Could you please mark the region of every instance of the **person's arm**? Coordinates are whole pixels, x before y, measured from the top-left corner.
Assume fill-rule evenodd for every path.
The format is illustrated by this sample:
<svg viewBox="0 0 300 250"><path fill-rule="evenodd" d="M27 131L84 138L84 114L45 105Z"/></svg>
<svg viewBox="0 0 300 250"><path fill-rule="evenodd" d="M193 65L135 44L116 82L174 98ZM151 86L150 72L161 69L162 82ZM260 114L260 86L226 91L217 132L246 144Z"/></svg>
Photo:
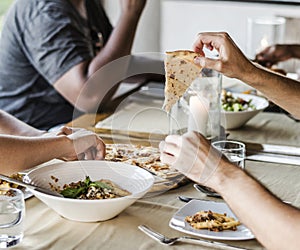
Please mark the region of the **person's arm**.
<svg viewBox="0 0 300 250"><path fill-rule="evenodd" d="M222 195L224 199L242 223L246 225L253 233L260 242L268 249L297 249L300 244L299 232L300 230L300 212L298 209L283 203L273 195L263 186L244 171L235 165L231 163L215 149L211 147L209 142L201 134L194 132L190 132L182 136L168 136L165 141L160 144L161 156L162 162L172 165L176 169L194 181L212 188Z"/></svg>
<svg viewBox="0 0 300 250"><path fill-rule="evenodd" d="M31 136L38 136L42 135L46 132L45 131L39 130L34 128L19 120L18 119L2 110L0 110L0 134L14 135Z"/></svg>
<svg viewBox="0 0 300 250"><path fill-rule="evenodd" d="M32 167L55 158L66 160L89 159L103 159L105 155L105 145L101 139L95 134L93 132L82 129L77 129L76 131L66 128L69 131L64 131L67 135L52 136L46 137L34 137L6 135L0 135L0 161L1 163L0 172L9 175Z"/></svg>
<svg viewBox="0 0 300 250"><path fill-rule="evenodd" d="M258 182L251 177L245 172L233 165L227 162L223 162L224 166L219 169L211 178L211 182L214 183L211 187L221 194L224 199L242 222L247 226L261 243L268 249L296 249L300 246L300 241L298 232L300 232L300 210L284 203L273 195Z"/></svg>
<svg viewBox="0 0 300 250"><path fill-rule="evenodd" d="M288 60L292 58L300 58L300 45L298 44L276 44L269 46L263 50L258 53L255 57L255 61L264 66L269 67L280 62Z"/></svg>
<svg viewBox="0 0 300 250"><path fill-rule="evenodd" d="M130 54L138 22L147 0L121 0L122 10L119 20L106 44L97 55L90 61L85 61L75 66L68 71L54 83L55 89L66 98L69 102L82 111L87 112L94 110L105 95L105 88L111 89L113 86L109 83L108 86L104 86L106 82L110 82L109 77L117 72L121 66L126 69L127 60L116 65L110 69L104 77L98 80L96 84L88 84L87 82L92 75L100 69L116 59L121 58ZM115 84L125 79L117 79ZM80 94L81 101L77 101Z"/></svg>
<svg viewBox="0 0 300 250"><path fill-rule="evenodd" d="M298 81L289 78L273 72L263 67L248 60L227 33L200 33L194 45L194 50L202 55L202 56L196 59L196 62L200 63L202 67L213 69L220 72L229 77L240 79L262 93L273 102L287 111L297 118L300 118L300 110L296 104L298 103L300 94L300 85ZM216 49L219 53L219 57L215 59L206 58L203 51L204 46L210 49Z"/></svg>

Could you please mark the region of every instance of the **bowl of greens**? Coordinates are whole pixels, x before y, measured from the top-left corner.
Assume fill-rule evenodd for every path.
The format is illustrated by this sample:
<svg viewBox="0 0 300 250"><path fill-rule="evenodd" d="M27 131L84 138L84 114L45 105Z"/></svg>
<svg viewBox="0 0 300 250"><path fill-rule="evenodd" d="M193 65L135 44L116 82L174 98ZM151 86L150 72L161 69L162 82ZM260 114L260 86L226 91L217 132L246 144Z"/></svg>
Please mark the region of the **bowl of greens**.
<svg viewBox="0 0 300 250"><path fill-rule="evenodd" d="M221 113L221 125L226 129L236 129L241 127L247 123L251 119L266 108L268 107L269 103L264 97L254 95L239 93L234 93L223 90L221 97L221 106L222 104Z"/></svg>
<svg viewBox="0 0 300 250"><path fill-rule="evenodd" d="M53 196L34 189L30 190L35 196L63 217L70 220L85 222L105 221L118 215L125 209L147 193L151 188L154 182L154 178L152 174L138 167L119 162L98 161L83 161L65 162L46 165L36 168L31 171L23 178L25 182L44 188L52 190L62 195L62 197Z"/></svg>

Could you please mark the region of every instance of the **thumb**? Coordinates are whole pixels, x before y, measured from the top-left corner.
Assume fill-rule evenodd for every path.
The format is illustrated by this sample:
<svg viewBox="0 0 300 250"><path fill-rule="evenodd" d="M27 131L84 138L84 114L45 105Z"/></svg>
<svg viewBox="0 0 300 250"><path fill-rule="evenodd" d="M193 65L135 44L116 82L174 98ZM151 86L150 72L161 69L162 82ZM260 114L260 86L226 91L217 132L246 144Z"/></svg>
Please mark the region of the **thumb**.
<svg viewBox="0 0 300 250"><path fill-rule="evenodd" d="M201 67L214 70L219 71L220 71L221 67L220 66L220 60L216 59L209 58L205 57L196 57L194 61L195 63L200 65Z"/></svg>
<svg viewBox="0 0 300 250"><path fill-rule="evenodd" d="M73 133L73 132L72 128L65 126L64 126L59 130L61 130L60 133L61 134L69 135Z"/></svg>

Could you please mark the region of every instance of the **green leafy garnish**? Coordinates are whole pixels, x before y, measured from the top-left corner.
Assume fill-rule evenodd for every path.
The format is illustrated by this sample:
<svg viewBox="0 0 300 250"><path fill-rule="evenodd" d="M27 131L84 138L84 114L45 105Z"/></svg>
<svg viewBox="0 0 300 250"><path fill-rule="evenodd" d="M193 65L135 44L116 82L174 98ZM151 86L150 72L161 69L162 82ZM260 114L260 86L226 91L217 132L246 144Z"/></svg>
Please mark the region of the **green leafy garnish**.
<svg viewBox="0 0 300 250"><path fill-rule="evenodd" d="M109 185L100 181L94 181L96 182L92 182L90 185L90 186L94 186L98 188L110 190L114 190L112 189L114 188Z"/></svg>
<svg viewBox="0 0 300 250"><path fill-rule="evenodd" d="M107 184L103 182L99 181L94 181L96 182L91 181L89 176L86 176L85 180L83 181L79 181L75 186L69 187L64 188L60 193L66 198L71 198L75 199L79 197L87 192L89 188L93 186L99 189L106 189L110 191L113 191L114 188Z"/></svg>
<svg viewBox="0 0 300 250"><path fill-rule="evenodd" d="M85 192L87 188L85 187L81 187L77 188L66 188L60 192L65 198L74 198L74 199L78 197Z"/></svg>

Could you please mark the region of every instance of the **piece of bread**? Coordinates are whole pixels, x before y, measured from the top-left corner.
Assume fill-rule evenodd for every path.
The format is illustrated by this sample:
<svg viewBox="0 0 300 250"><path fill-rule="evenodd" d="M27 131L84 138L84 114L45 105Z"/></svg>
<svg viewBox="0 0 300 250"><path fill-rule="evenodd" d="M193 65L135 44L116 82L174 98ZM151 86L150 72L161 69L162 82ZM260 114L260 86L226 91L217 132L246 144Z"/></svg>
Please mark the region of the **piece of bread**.
<svg viewBox="0 0 300 250"><path fill-rule="evenodd" d="M166 52L166 57L164 62L165 64L166 79L165 88L165 99L163 107L168 113L174 104L180 99L183 95L187 89L196 78L198 78L201 74L202 67L194 63L194 59L200 55L192 51L184 50L177 50L179 51Z"/></svg>

